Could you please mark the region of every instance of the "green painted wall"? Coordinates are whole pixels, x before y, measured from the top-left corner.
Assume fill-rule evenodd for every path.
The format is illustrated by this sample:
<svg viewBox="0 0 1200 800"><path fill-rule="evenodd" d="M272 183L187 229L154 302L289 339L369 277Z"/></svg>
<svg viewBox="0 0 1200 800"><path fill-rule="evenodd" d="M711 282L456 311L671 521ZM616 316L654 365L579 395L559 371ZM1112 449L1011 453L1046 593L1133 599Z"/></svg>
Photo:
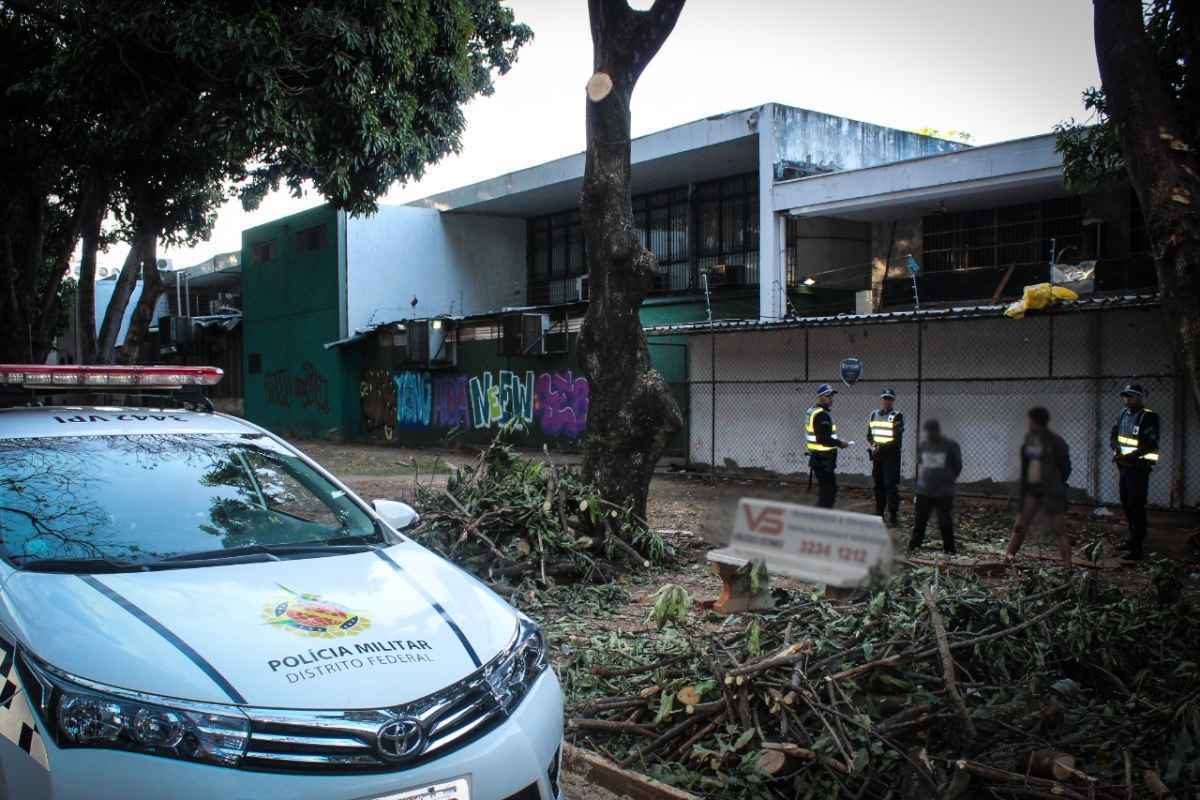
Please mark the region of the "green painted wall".
<svg viewBox="0 0 1200 800"><path fill-rule="evenodd" d="M325 350L324 344L341 337L345 285L344 265L338 254L344 252L344 231L339 214L327 204L242 232L243 287L245 314L245 411L247 418L276 432L306 436L351 437L358 430L357 373L348 371L354 361L342 357L337 350ZM325 226L317 248L301 247L296 234L315 226ZM258 257L256 245L274 242L274 256L265 261Z"/></svg>

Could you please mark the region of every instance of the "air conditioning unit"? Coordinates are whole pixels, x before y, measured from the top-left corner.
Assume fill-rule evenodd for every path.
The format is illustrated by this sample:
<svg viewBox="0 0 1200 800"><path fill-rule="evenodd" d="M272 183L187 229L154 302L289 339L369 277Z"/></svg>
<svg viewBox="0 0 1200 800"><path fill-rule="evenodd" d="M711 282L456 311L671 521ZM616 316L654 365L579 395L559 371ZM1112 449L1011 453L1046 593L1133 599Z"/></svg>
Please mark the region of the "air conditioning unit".
<svg viewBox="0 0 1200 800"><path fill-rule="evenodd" d="M745 266L738 264L718 264L707 268L708 282L710 286L730 286L741 285L745 283Z"/></svg>
<svg viewBox="0 0 1200 800"><path fill-rule="evenodd" d="M589 275L583 275L575 279L575 296L577 301L585 301L589 299Z"/></svg>
<svg viewBox="0 0 1200 800"><path fill-rule="evenodd" d="M428 321L427 348L428 359L427 363L431 367L453 367L457 365L457 338L453 332L454 321L445 319L433 319Z"/></svg>
<svg viewBox="0 0 1200 800"><path fill-rule="evenodd" d="M457 342L453 332L453 321L444 319L421 319L397 323L385 335L391 338L382 343L392 348L392 362L397 366L428 368L453 367L457 365Z"/></svg>
<svg viewBox="0 0 1200 800"><path fill-rule="evenodd" d="M550 314L532 313L514 313L503 317L501 321L500 354L508 356L539 356L547 353L546 342L546 335L551 328Z"/></svg>

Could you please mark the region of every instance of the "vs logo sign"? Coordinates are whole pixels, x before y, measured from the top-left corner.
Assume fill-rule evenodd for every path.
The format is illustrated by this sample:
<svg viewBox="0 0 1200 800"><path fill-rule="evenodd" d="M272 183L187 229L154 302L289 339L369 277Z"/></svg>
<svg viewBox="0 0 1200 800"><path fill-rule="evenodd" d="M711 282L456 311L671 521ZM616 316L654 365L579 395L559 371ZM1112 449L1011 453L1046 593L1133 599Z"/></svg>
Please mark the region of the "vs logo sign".
<svg viewBox="0 0 1200 800"><path fill-rule="evenodd" d="M741 506L746 516L746 520L751 532L761 534L775 536L782 534L784 527L784 509L779 507L763 507L757 513L748 505Z"/></svg>

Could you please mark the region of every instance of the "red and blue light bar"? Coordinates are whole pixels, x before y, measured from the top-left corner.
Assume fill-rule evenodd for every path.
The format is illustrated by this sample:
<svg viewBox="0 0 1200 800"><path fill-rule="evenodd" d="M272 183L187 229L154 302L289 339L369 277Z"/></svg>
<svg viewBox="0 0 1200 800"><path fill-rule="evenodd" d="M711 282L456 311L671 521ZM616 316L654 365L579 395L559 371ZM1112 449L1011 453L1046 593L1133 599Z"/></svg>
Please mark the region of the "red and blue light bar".
<svg viewBox="0 0 1200 800"><path fill-rule="evenodd" d="M177 389L193 386L214 386L222 379L223 369L207 366L196 367L184 366L43 365L0 364L0 385L18 385L25 388L40 389L50 388L64 390L78 389L129 388Z"/></svg>

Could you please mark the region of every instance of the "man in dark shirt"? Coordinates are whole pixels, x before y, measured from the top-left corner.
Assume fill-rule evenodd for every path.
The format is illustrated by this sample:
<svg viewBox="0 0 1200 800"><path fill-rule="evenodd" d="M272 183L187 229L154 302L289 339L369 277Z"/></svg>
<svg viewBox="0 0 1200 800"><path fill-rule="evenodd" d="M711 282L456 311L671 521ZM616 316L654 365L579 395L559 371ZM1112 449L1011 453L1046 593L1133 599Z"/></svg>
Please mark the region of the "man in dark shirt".
<svg viewBox="0 0 1200 800"><path fill-rule="evenodd" d="M953 527L953 509L956 481L962 470L961 449L956 442L942 435L939 422L931 419L922 425L927 437L918 446L918 471L915 500L914 525L908 548L910 552L917 550L923 542L928 522L932 513L936 512L943 543L943 549L948 554L956 554Z"/></svg>
<svg viewBox="0 0 1200 800"><path fill-rule="evenodd" d="M1146 505L1148 501L1149 480L1152 469L1159 459L1160 421L1158 414L1144 405L1145 389L1139 384L1128 384L1121 393L1126 405L1110 435L1110 444L1120 477L1120 495L1128 527L1128 539L1120 549L1129 552L1130 559L1137 560L1144 558L1144 542L1147 535L1147 522Z"/></svg>
<svg viewBox="0 0 1200 800"><path fill-rule="evenodd" d="M896 393L894 389L886 388L881 393L880 408L872 411L868 421L868 442L872 464L872 473L876 511L891 527L896 527L899 502L899 485L901 469L901 456L904 431L904 416L894 408Z"/></svg>
<svg viewBox="0 0 1200 800"><path fill-rule="evenodd" d="M818 389L816 403L805 411L805 439L811 473L818 481L818 507L833 508L837 493L836 467L838 450L849 445L837 437L837 428L832 419L831 409L836 391L828 384L822 384Z"/></svg>
<svg viewBox="0 0 1200 800"><path fill-rule="evenodd" d="M1047 528L1056 538L1059 554L1066 568L1072 566L1072 553L1070 540L1062 524L1067 504L1067 482L1072 470L1068 444L1048 427L1050 417L1046 408L1036 407L1029 411L1029 430L1022 444L1019 501L1019 513L1006 554L1006 559L1011 560L1019 551L1034 520L1041 516Z"/></svg>

